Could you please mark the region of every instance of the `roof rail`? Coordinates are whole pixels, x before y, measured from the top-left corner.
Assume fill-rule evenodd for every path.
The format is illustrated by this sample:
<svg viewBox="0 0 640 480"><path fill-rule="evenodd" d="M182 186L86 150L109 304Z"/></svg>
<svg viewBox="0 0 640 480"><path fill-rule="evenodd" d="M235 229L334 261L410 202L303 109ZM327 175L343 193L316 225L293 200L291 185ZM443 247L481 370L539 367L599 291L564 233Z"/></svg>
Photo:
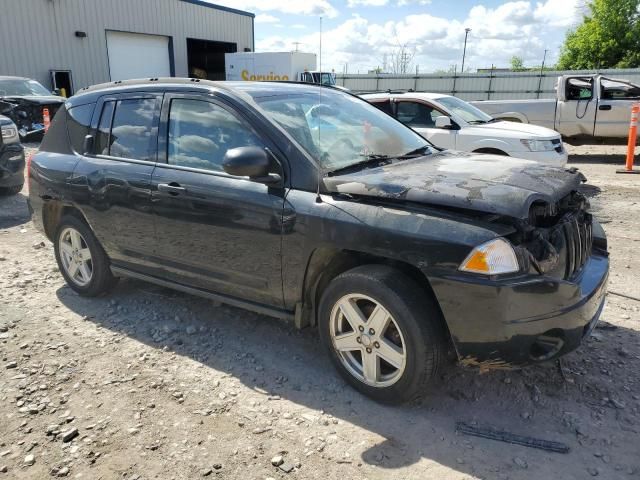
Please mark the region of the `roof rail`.
<svg viewBox="0 0 640 480"><path fill-rule="evenodd" d="M150 83L159 84L190 84L199 83L205 85L222 87L222 85L218 82L196 78L174 77L157 77L155 78L149 78L135 79L112 81L81 88L79 92L87 92L104 89L109 87L118 86L132 86Z"/></svg>

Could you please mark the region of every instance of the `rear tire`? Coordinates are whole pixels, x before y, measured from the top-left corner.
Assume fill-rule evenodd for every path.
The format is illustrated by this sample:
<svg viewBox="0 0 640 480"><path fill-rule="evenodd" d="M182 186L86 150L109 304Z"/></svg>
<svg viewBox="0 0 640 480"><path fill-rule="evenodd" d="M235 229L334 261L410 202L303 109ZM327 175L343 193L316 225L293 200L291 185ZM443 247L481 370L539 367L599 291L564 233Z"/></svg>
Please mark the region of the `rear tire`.
<svg viewBox="0 0 640 480"><path fill-rule="evenodd" d="M99 242L91 230L82 220L72 215L64 215L61 220L54 235L54 248L56 260L67 285L82 296L93 297L107 293L116 285L118 278L114 277L110 269L110 261Z"/></svg>
<svg viewBox="0 0 640 480"><path fill-rule="evenodd" d="M436 376L445 356L445 347L441 314L434 300L421 289L414 281L398 270L384 265L366 265L357 267L338 276L328 285L321 298L319 309L319 326L321 340L334 364L346 381L359 391L377 401L385 403L400 403L412 400L424 392L428 383Z"/></svg>
<svg viewBox="0 0 640 480"><path fill-rule="evenodd" d="M15 195L19 193L23 188L23 184L18 185L10 187L0 187L0 195L7 196Z"/></svg>

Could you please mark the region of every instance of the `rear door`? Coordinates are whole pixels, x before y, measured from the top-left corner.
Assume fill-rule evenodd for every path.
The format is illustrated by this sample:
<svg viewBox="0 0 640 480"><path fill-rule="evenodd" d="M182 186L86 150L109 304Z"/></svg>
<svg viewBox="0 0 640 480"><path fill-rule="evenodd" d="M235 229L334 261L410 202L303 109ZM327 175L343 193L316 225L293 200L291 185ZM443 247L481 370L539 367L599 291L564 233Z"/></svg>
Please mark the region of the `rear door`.
<svg viewBox="0 0 640 480"><path fill-rule="evenodd" d="M627 138L632 106L640 100L640 87L631 83L601 78L600 96L595 126L595 136L599 137L618 138Z"/></svg>
<svg viewBox="0 0 640 480"><path fill-rule="evenodd" d="M157 131L161 101L161 95L140 93L102 97L97 103L92 120L93 149L76 166L71 186L75 194L75 201L80 205L96 235L114 263L139 271L146 271L155 246L155 233L151 205L151 175L155 165L157 153Z"/></svg>
<svg viewBox="0 0 640 480"><path fill-rule="evenodd" d="M437 128L435 124L435 119L446 114L435 108L434 106L422 101L410 100L402 100L398 99L396 102L396 117L398 120L411 128L438 147L446 149L456 149L456 143L457 135L455 130L447 129Z"/></svg>
<svg viewBox="0 0 640 480"><path fill-rule="evenodd" d="M222 160L228 149L244 146L270 146L235 109L209 96L194 94L167 94L163 102L160 141L160 151L165 163L159 162L153 176L153 201L158 239L157 261L162 270L161 275L179 283L278 307L282 307L281 249L281 219L283 207L284 188L273 188L225 173L222 168ZM280 168L274 158L274 172Z"/></svg>

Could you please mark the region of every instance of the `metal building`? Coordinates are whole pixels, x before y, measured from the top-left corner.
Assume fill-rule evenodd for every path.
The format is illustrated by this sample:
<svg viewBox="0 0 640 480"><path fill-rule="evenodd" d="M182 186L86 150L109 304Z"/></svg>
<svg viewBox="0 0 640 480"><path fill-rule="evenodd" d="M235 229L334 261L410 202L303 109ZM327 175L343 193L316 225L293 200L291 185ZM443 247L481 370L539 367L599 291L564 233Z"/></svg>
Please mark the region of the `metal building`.
<svg viewBox="0 0 640 480"><path fill-rule="evenodd" d="M213 4L202 0L2 0L0 10L0 75L23 76L35 79L52 90L64 88L68 95L87 85L130 78L147 78L165 76L188 76L216 80L225 79L224 53L250 51L254 50L254 14Z"/></svg>

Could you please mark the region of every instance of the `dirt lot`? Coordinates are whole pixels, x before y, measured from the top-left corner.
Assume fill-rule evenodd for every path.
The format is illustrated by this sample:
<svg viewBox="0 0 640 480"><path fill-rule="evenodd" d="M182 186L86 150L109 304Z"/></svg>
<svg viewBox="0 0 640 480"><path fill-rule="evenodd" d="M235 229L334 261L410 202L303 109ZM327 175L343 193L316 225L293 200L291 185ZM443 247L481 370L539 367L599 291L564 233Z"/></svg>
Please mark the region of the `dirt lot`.
<svg viewBox="0 0 640 480"><path fill-rule="evenodd" d="M585 344L557 365L536 366L520 371L483 374L451 366L423 402L399 407L383 407L359 395L339 379L318 344L315 330L296 331L290 324L135 281L123 280L108 298L83 299L67 288L58 272L50 243L29 223L25 193L0 200L0 402L0 477L40 479L58 476L92 479L187 479L200 478L251 479L525 479L640 478L640 255L640 175L616 175L612 159L621 164L622 147L572 147L572 163L588 176L594 209L602 220L609 237L612 265L609 296L602 322ZM565 443L571 448L568 454L553 453L455 433L458 420ZM272 465L272 458L281 455L285 463L279 468Z"/></svg>

